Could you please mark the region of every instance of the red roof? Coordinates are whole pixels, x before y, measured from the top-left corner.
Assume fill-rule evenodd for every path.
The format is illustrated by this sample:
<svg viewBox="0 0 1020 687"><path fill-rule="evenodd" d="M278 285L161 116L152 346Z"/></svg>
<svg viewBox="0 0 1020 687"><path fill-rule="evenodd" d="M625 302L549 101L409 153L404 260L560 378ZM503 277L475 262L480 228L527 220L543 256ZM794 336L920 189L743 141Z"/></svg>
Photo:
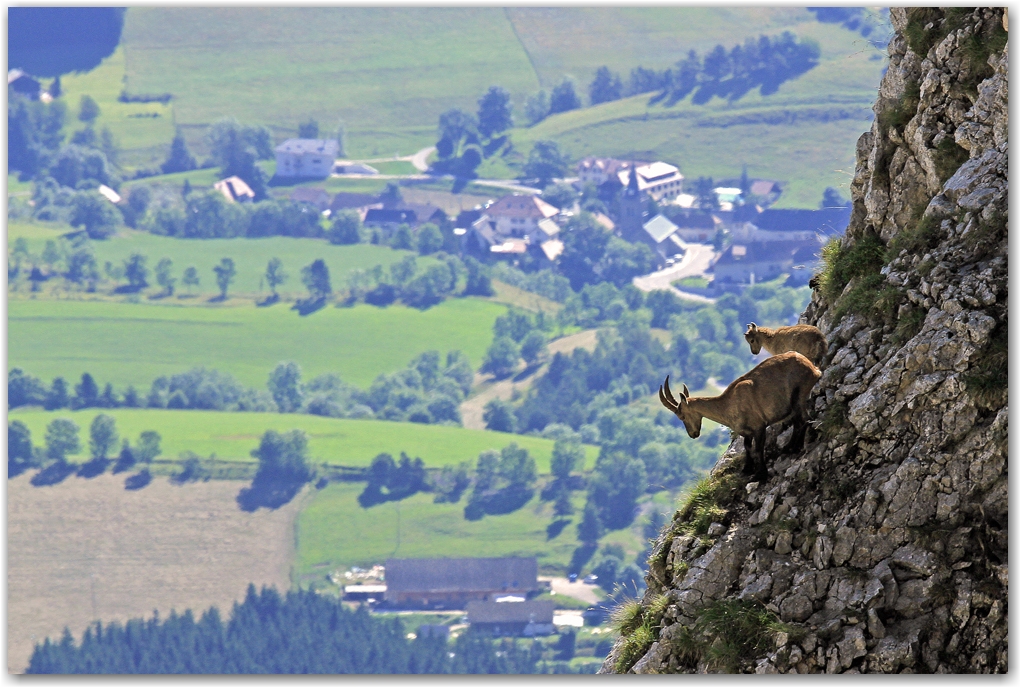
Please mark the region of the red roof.
<svg viewBox="0 0 1020 687"><path fill-rule="evenodd" d="M537 197L528 195L515 194L510 196L505 196L488 207L484 212L491 217L526 218L538 220L556 215L560 211L553 206Z"/></svg>

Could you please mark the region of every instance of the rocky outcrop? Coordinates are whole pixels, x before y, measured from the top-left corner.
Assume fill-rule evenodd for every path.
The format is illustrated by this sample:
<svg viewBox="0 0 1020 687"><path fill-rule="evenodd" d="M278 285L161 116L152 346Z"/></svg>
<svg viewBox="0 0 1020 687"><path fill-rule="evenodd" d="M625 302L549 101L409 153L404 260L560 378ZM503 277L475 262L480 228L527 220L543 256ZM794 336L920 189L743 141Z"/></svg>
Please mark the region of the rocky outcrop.
<svg viewBox="0 0 1020 687"><path fill-rule="evenodd" d="M781 455L789 433L769 436L770 476L765 483L750 482L739 470L744 447L738 438L695 495L658 537L649 561L648 589L637 612L644 630L625 633L603 665L602 672L948 672L1005 672L1007 668L1008 561L1007 552L1008 477L1007 332L1008 57L1002 8L893 8L889 67L880 88L873 127L858 142L852 218L844 240L826 249L826 267L801 322L817 325L828 336L829 352L811 402L815 426L800 454Z"/></svg>

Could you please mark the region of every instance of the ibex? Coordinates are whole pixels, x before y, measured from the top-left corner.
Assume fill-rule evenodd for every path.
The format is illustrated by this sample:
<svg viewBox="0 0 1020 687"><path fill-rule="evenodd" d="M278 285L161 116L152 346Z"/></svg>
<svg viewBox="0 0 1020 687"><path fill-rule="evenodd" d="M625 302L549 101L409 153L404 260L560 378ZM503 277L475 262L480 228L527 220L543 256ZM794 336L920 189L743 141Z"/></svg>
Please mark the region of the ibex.
<svg viewBox="0 0 1020 687"><path fill-rule="evenodd" d="M767 426L792 420L795 430L787 450L793 452L802 450L807 425L805 414L806 404L810 391L822 374L806 357L797 352L787 352L767 359L745 374L735 380L717 397L691 397L685 384L678 402L671 393L668 376L658 392L661 403L682 421L689 436L696 439L701 433L702 419L707 418L728 427L744 438L745 448L744 473L754 473L760 482L767 478L764 450Z"/></svg>
<svg viewBox="0 0 1020 687"><path fill-rule="evenodd" d="M814 326L801 324L775 328L759 327L753 322L748 325L744 336L750 347L752 354L757 355L762 348L774 355L790 351L795 351L802 354L819 367L827 351L827 344L824 334Z"/></svg>

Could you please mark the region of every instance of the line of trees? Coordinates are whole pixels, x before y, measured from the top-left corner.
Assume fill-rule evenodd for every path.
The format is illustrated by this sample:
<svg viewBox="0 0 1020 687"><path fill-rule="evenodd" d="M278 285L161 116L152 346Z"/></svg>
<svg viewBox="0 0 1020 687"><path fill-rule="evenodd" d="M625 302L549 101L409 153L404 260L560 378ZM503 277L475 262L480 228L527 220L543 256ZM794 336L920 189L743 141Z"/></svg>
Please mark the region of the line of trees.
<svg viewBox="0 0 1020 687"><path fill-rule="evenodd" d="M100 413L93 420L89 428L88 446L83 445L79 425L72 420L65 418L57 418L48 423L42 446L33 445L31 431L21 420L10 420L8 426L8 477L14 477L32 468L53 468L57 471L68 467L68 457L79 455L87 448L89 458L82 468L83 474L90 476L102 473L115 460L114 470L118 472L130 469L139 463L146 469L151 462L161 454L161 436L156 431L142 431L133 446L127 437L120 438L114 417Z"/></svg>
<svg viewBox="0 0 1020 687"><path fill-rule="evenodd" d="M351 611L336 600L309 590L289 591L284 595L264 586L260 592L250 585L242 603L235 603L227 619L213 605L197 618L191 610L162 619L156 613L150 619L136 618L123 623L96 624L88 628L77 643L67 630L59 640L46 639L35 646L26 672L30 674L521 674L579 672L566 662L544 659L549 652L540 640L492 639L469 629L450 642L435 634L409 639L401 619L375 617L363 606Z"/></svg>
<svg viewBox="0 0 1020 687"><path fill-rule="evenodd" d="M72 390L62 377L56 377L48 387L38 378L18 368L11 368L8 377L8 407L41 406L47 410L98 408L157 408L252 412L306 413L331 417L366 418L459 425L461 421L459 406L470 390L474 372L464 352L454 350L447 353L444 359L438 351L426 351L411 361L405 369L379 375L367 391L347 383L334 373L322 374L305 384L300 366L292 361L281 362L271 371L265 390L243 387L232 375L200 366L174 375L157 377L145 396L131 385L121 395L109 382L101 390L91 373L84 373Z"/></svg>
<svg viewBox="0 0 1020 687"><path fill-rule="evenodd" d="M811 39L800 39L788 30L778 36L761 35L756 39L750 37L727 50L721 43L703 56L692 49L672 67L661 71L640 66L633 68L626 83L606 66L599 67L587 88L588 103L592 106L634 95L660 91L659 100L665 99L670 106L694 93L693 104L705 104L714 96L737 100L753 89L758 87L762 95L774 93L783 82L796 78L817 65L820 54L819 46ZM573 79L566 77L549 91L542 90L528 97L525 104L525 117L531 127L551 115L581 108L583 104Z"/></svg>

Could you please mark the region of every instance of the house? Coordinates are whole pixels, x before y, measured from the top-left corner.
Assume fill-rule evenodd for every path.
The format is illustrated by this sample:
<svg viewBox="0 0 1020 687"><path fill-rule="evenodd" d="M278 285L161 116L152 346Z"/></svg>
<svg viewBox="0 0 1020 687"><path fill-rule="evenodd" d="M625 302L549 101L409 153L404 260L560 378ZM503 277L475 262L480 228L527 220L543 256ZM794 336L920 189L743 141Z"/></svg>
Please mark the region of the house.
<svg viewBox="0 0 1020 687"><path fill-rule="evenodd" d="M751 182L749 190L752 195L765 199L766 203L772 204L778 199L782 192L782 190L778 182L767 180L757 179Z"/></svg>
<svg viewBox="0 0 1020 687"><path fill-rule="evenodd" d="M579 181L583 185L589 183L599 186L609 180L616 179L620 172L628 169L638 163L610 158L586 157L577 164L576 169Z"/></svg>
<svg viewBox="0 0 1020 687"><path fill-rule="evenodd" d="M746 242L781 241L812 241L818 236L827 237L844 233L849 222L851 211L850 207L813 210L807 209L767 209L757 213L740 214L746 221L732 223L731 232L734 240Z"/></svg>
<svg viewBox="0 0 1020 687"><path fill-rule="evenodd" d="M468 601L481 601L510 593L525 595L539 591L537 558L533 557L509 557L500 558L387 559L385 566L387 588L385 598L387 603L397 606L463 608Z"/></svg>
<svg viewBox="0 0 1020 687"><path fill-rule="evenodd" d="M678 230L677 225L661 214L657 214L642 225L641 240L646 243L664 260L678 252L681 246L670 240Z"/></svg>
<svg viewBox="0 0 1020 687"><path fill-rule="evenodd" d="M711 213L694 211L678 215L673 215L672 220L677 226L676 236L684 241L708 244L713 242L717 231L722 225L721 221Z"/></svg>
<svg viewBox="0 0 1020 687"><path fill-rule="evenodd" d="M544 241L556 238L560 233L560 227L552 220L548 218L544 218L537 223L536 239L540 241Z"/></svg>
<svg viewBox="0 0 1020 687"><path fill-rule="evenodd" d="M249 202L253 200L255 195L252 189L238 176L232 176L214 183L214 188L225 196L228 202Z"/></svg>
<svg viewBox="0 0 1020 687"><path fill-rule="evenodd" d="M469 601L466 605L468 623L475 629L497 636L528 636L547 635L555 632L553 620L555 602L551 601L511 601L499 602L491 600L488 601Z"/></svg>
<svg viewBox="0 0 1020 687"><path fill-rule="evenodd" d="M665 162L659 161L642 165L636 165L631 168L636 172L638 189L643 199L650 197L657 201L674 198L681 194L683 186L683 177L678 168ZM620 170L617 175L620 183L625 186L629 185L630 170Z"/></svg>
<svg viewBox="0 0 1020 687"><path fill-rule="evenodd" d="M405 203L393 208L379 207L374 207L367 210L363 219L364 226L368 228L379 229L388 235L393 233L401 224L407 224L413 229L427 222L438 224L446 220L446 213L439 207L428 204L421 204Z"/></svg>
<svg viewBox="0 0 1020 687"><path fill-rule="evenodd" d="M326 178L331 174L338 151L338 144L336 140L309 139L292 138L285 141L275 148L277 177L293 177Z"/></svg>
<svg viewBox="0 0 1020 687"><path fill-rule="evenodd" d="M774 279L784 273L792 274L795 263L800 266L797 271L806 271L809 277L812 269L817 263L821 245L817 238L809 241L779 241L734 243L725 250L710 269L714 274L714 282L718 284L735 283L735 284L754 283Z"/></svg>
<svg viewBox="0 0 1020 687"><path fill-rule="evenodd" d="M352 209L357 211L363 221L369 209L379 209L383 207L381 200L375 195L361 193L339 192L333 196L332 200L329 206L330 214L335 214L341 210Z"/></svg>
<svg viewBox="0 0 1020 687"><path fill-rule="evenodd" d="M535 196L516 193L509 196L505 196L486 208L483 216L487 216L494 224L494 228L497 234L503 237L523 238L533 234L538 230L538 225L541 220L553 217L560 212L557 208Z"/></svg>
<svg viewBox="0 0 1020 687"><path fill-rule="evenodd" d="M316 207L319 212L323 212L329 209L332 201L328 192L321 188L299 187L293 190L290 195L290 200L297 202L307 203Z"/></svg>

